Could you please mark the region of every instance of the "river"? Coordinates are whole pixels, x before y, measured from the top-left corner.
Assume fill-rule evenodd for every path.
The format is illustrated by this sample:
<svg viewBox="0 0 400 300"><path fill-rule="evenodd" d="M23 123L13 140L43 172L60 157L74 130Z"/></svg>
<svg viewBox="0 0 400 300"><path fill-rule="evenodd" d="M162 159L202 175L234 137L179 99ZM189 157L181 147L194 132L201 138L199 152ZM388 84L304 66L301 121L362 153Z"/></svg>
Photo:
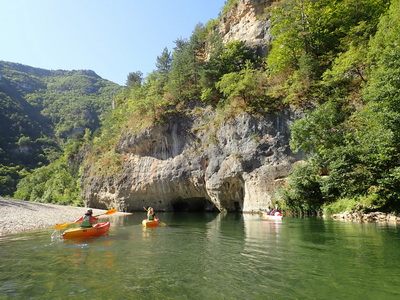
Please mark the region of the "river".
<svg viewBox="0 0 400 300"><path fill-rule="evenodd" d="M51 239L54 229L50 228L0 237L0 299L213 299L400 299L400 228L395 224L356 223L325 219L287 217L280 221L265 220L254 214L157 213L159 218L168 226L144 229L141 225L144 213L122 216L107 216L112 225L107 235L83 240L71 240Z"/></svg>

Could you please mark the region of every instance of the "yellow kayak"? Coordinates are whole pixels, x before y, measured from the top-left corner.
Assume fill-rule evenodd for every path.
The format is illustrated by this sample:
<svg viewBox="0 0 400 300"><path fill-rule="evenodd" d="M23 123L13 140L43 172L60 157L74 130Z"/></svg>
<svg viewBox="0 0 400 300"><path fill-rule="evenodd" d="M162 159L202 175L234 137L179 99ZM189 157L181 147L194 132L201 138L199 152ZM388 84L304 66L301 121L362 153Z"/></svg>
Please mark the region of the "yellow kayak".
<svg viewBox="0 0 400 300"><path fill-rule="evenodd" d="M145 219L142 221L142 225L148 227L157 227L160 223L161 222L157 219L158 220L151 220Z"/></svg>

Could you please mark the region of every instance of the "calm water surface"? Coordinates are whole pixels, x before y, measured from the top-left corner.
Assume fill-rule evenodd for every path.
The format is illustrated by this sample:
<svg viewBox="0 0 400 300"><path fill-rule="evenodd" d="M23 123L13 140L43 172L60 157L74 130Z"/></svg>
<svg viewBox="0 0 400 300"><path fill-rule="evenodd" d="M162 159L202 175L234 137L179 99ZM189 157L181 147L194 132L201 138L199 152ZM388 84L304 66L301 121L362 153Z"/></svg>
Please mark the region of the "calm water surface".
<svg viewBox="0 0 400 300"><path fill-rule="evenodd" d="M52 228L0 238L0 299L249 299L400 299L400 230L396 225L362 224L329 220L285 218L281 221L263 220L257 215L174 213L157 214L169 226L150 229L140 226L145 214L137 214L126 216L107 216L112 223L108 235L90 239L65 241L51 238Z"/></svg>

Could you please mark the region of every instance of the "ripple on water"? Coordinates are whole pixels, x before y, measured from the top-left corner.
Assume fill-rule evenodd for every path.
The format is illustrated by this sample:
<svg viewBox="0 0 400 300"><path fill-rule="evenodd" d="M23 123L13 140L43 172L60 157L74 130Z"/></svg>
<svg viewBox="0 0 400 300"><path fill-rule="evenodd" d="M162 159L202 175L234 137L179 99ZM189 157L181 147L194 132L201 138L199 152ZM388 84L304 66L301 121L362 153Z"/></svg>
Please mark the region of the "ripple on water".
<svg viewBox="0 0 400 300"><path fill-rule="evenodd" d="M137 219L124 226L112 227L108 235L85 240L49 242L53 229L44 232L23 234L0 240L0 262L2 270L0 274L0 297L27 299L50 293L54 298L83 297L110 299L123 299L133 294L136 299L154 298L159 299L359 299L365 289L370 299L396 299L399 295L398 279L400 275L399 235L398 230L338 223L307 219L285 219L281 222L270 222L251 217L231 216L226 217L197 219L193 222L179 219L179 225L151 230L142 227ZM375 286L374 290L369 289L371 281ZM174 224L172 216L168 223Z"/></svg>

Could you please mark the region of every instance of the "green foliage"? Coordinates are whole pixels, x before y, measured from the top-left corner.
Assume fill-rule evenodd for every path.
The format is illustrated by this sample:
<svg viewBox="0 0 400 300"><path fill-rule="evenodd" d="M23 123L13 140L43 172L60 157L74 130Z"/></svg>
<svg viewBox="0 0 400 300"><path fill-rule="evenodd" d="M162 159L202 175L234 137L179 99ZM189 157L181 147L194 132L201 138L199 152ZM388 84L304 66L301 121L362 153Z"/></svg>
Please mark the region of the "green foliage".
<svg viewBox="0 0 400 300"><path fill-rule="evenodd" d="M137 72L132 72L128 74L126 85L128 86L132 86L136 85L139 86L142 84L143 78L143 73L140 71L135 71Z"/></svg>
<svg viewBox="0 0 400 300"><path fill-rule="evenodd" d="M362 195L357 197L351 198L342 198L332 203L328 203L324 204L322 208L325 215L330 215L342 213L347 212L367 213L371 211L375 211L381 209L383 204L382 199L377 193L371 193L367 195Z"/></svg>
<svg viewBox="0 0 400 300"><path fill-rule="evenodd" d="M81 198L80 179L80 168L82 161L82 153L80 153L87 145L91 138L91 132L87 129L84 136L78 140L69 140L64 146L62 155L47 165L33 170L30 174L25 173L20 179L17 185L17 189L13 196L14 198L38 202L59 204L63 205L84 206Z"/></svg>
<svg viewBox="0 0 400 300"><path fill-rule="evenodd" d="M10 197L13 195L17 182L22 178L27 175L27 171L19 166L5 166L0 164L0 192L2 196L6 197Z"/></svg>
<svg viewBox="0 0 400 300"><path fill-rule="evenodd" d="M307 117L296 122L292 128L291 148L295 151L304 151L309 154L305 164L301 164L294 169L282 194L286 206L293 210L309 213L319 211L325 203L333 203L337 199L349 199L349 203L364 201L366 207L380 207L388 209L396 206L394 198L399 192L395 186L398 181L398 139L395 134L399 129L397 112L393 110L396 102L396 50L383 49L384 56L372 55L373 44L382 48L383 43L370 38L376 32L380 18L387 8L387 1L381 0L317 1L307 0L299 1L289 0L275 4L271 10L274 38L269 56L266 60L268 78L264 73L260 59L242 41L233 41L224 45L216 32L216 22L210 22L205 26L197 25L190 40L178 39L171 56L166 48L157 63L158 70L148 76L142 86L132 88L118 100L118 106L104 122L107 126L97 140L105 150L103 163L119 163L113 157L113 149L118 136L128 130L135 132L147 125L162 121L171 109L180 111L184 106L199 100L217 107L220 120L224 120L241 109L257 113L270 111L285 104L307 104L316 108L308 113ZM385 106L366 105L360 97L360 91L370 79L363 94L369 102L385 99ZM223 14L236 6L238 1L227 1ZM393 69L395 75L384 74L385 68ZM163 68L161 62L169 63L171 57L171 67ZM370 69L375 65L382 65L381 71Z"/></svg>
<svg viewBox="0 0 400 300"><path fill-rule="evenodd" d="M341 127L344 120L349 115L339 102L330 101L325 103L312 112L306 117L297 121L292 127L291 130L292 138L290 143L291 149L297 152L301 151L313 153L325 153L326 151L342 144L345 133Z"/></svg>
<svg viewBox="0 0 400 300"><path fill-rule="evenodd" d="M79 180L75 173L73 175L65 157L49 165L37 169L31 174L25 177L18 183L14 198L38 202L58 204L66 205L83 206L80 194Z"/></svg>
<svg viewBox="0 0 400 300"><path fill-rule="evenodd" d="M111 101L122 89L118 85L102 79L92 71L52 71L35 68L18 64L0 61L0 150L0 165L4 166L0 186L0 195L12 195L15 190L17 182L29 172L34 169L56 161L60 156L62 152L61 148L72 140L76 140L83 136L87 128L94 131L100 126L100 122L111 108Z"/></svg>
<svg viewBox="0 0 400 300"><path fill-rule="evenodd" d="M398 121L400 117L398 113L387 110L375 105L370 105L361 111L354 113L344 121L342 116L338 115L339 111L327 110L327 105L323 105L307 118L299 120L294 124L291 145L296 150L302 149L314 154L308 161L309 170L313 170L313 176L319 177L318 185L303 187L308 191L303 191L296 185L288 184L288 192L292 198L297 199L305 192L310 192L312 187L315 194L321 194L321 199L330 202L338 198L356 198L361 195L368 197L374 194L379 195L382 201L379 205L380 208L393 209L397 206L395 197L399 195L397 168L399 157L398 150L400 146L396 132L400 130ZM314 200L304 200L309 201L315 202Z"/></svg>
<svg viewBox="0 0 400 300"><path fill-rule="evenodd" d="M390 2L390 6L386 13L377 21L379 21L376 34L372 38L370 44L369 58L374 64L379 66L379 60L385 60L385 58L381 56L382 52L386 51L394 46L398 45L398 39L400 30L399 26L400 22L400 3L398 0L394 0ZM384 7L386 8L386 4Z"/></svg>
<svg viewBox="0 0 400 300"><path fill-rule="evenodd" d="M306 152L305 161L294 168L281 195L288 209L305 213L323 210L328 213L357 209L365 211L373 209L400 211L400 140L399 55L400 1L378 0L342 0L336 1L287 0L273 3L270 8L273 40L268 58L260 58L242 41L233 41L223 44L216 20L197 25L189 39L177 39L172 54L166 49L157 57L156 70L143 79L140 71L129 73L125 89L101 79L91 71L51 71L0 62L0 130L6 134L0 136L0 193L11 194L8 184L15 184L23 177L18 186L17 197L37 201L80 204L78 178L80 162L70 163L80 156L80 148L91 143L91 151L87 154L84 164L95 165L94 172L116 172L120 169L122 157L115 151L119 138L126 134L134 134L148 126L162 122L193 107L211 104L217 111L216 124L244 110L253 113L266 113L286 105L312 108L303 119L298 120L292 127L291 149L296 152ZM235 9L238 0L225 1L222 16ZM31 175L25 174L40 166Z"/></svg>
<svg viewBox="0 0 400 300"><path fill-rule="evenodd" d="M216 59L220 70L222 74L225 74L238 71L245 69L248 62L252 63L255 62L254 57L254 53L248 49L243 41L233 41L225 44L224 49L223 47L222 52L217 59Z"/></svg>
<svg viewBox="0 0 400 300"><path fill-rule="evenodd" d="M227 92L226 97L232 94L229 90L229 81L234 80L233 76L239 78L247 77L253 72L260 80L256 93L259 93L261 87L265 90L266 79L263 75L262 71L258 70L256 66L260 63L259 58L255 56L253 52L241 41L228 42L225 46L220 46L220 40L216 40L210 56L210 60L206 63L201 71L200 83L203 89L202 88L201 100L206 103L217 103L221 98L221 88ZM253 83L247 83L251 85L256 85L253 79ZM241 83L246 84L243 79ZM238 88L243 90L244 87ZM249 85L246 89L249 90ZM224 80L222 77L225 75Z"/></svg>
<svg viewBox="0 0 400 300"><path fill-rule="evenodd" d="M317 168L312 164L297 164L291 172L288 183L288 187L280 191L280 196L284 201L286 206L289 210L304 213L312 213L320 210L320 208L324 202L324 200L320 185L320 177L317 172Z"/></svg>
<svg viewBox="0 0 400 300"><path fill-rule="evenodd" d="M399 43L400 27L400 1L397 0L392 2L387 14L383 16L378 26L377 34L371 39L370 46L369 57L373 67L371 68L369 82L363 94L367 100L381 103L387 105L392 109L396 111L400 111L400 99L398 91L400 87L398 78L400 74L400 47Z"/></svg>
<svg viewBox="0 0 400 300"><path fill-rule="evenodd" d="M333 85L335 82L339 82L344 80L352 82L353 80L360 79L363 81L366 81L365 77L365 73L366 63L365 58L367 54L367 47L364 45L351 45L348 51L339 56L334 60L332 68L327 70L323 75L323 79L325 84L329 85Z"/></svg>
<svg viewBox="0 0 400 300"><path fill-rule="evenodd" d="M175 41L176 46L172 55L171 71L169 77L168 89L176 103L180 101L191 101L200 99L201 90L199 82L200 82L200 74L203 64L204 59L203 58L205 49L203 43L206 32L205 27L201 24L197 24L189 41L183 39L179 39Z"/></svg>
<svg viewBox="0 0 400 300"><path fill-rule="evenodd" d="M342 198L330 204L324 204L322 209L325 215L330 215L337 214L345 212L349 212L353 210L357 205L359 202L355 199L351 198L351 199L346 198Z"/></svg>
<svg viewBox="0 0 400 300"><path fill-rule="evenodd" d="M172 59L171 54L167 48L165 47L161 55L157 57L156 65L157 69L156 71L158 79L160 80L159 84L161 89L164 89L165 87L169 82L169 77L172 65Z"/></svg>
<svg viewBox="0 0 400 300"><path fill-rule="evenodd" d="M342 15L353 16L358 22L357 24L352 21L344 25L348 30L348 35L343 37L337 49L344 49L343 53L338 53L332 63L332 68L325 71L322 83L340 92L341 100L331 100L320 106L306 118L297 121L293 126L291 146L296 151L302 150L313 154L307 161L312 167L314 176L319 184L313 187L315 193L320 193L325 204L324 209L326 213L337 213L345 210L356 209L361 211L382 210L391 212L400 210L399 198L400 194L399 159L400 140L397 133L400 129L400 108L398 94L400 86L398 82L400 60L398 42L400 20L399 16L400 0L392 1L387 13L381 15L387 7L386 1L367 1L364 7L351 7L350 3L337 3L345 6ZM306 191L298 190L298 185L290 183L285 192L296 199ZM355 106L349 104L355 100L360 103ZM333 97L339 93L333 93L327 97ZM374 34L370 40L370 34Z"/></svg>
<svg viewBox="0 0 400 300"><path fill-rule="evenodd" d="M238 72L234 72L223 75L220 81L216 83L216 86L219 90L227 99L231 101L236 98L239 98L244 101L245 106L249 111L253 110L258 111L266 110L273 107L268 107L266 102L267 96L267 79L265 74L261 71L255 70L249 67L248 67Z"/></svg>
<svg viewBox="0 0 400 300"><path fill-rule="evenodd" d="M331 101L321 106L307 118L299 121L294 124L291 145L294 150L303 150L314 153L313 160L309 161L316 169L315 175L323 173L327 174L319 182L320 186L316 190L322 192L324 200L329 202L339 198L347 199L351 202L356 202L369 209L399 210L399 187L398 164L399 158L398 151L400 147L398 135L399 129L399 104L397 91L399 87L397 78L399 77L398 64L399 59L396 47L399 34L398 27L398 9L399 1L394 1L387 14L382 17L376 34L369 44L367 39L362 40L362 34L350 44L348 50L334 60L333 68L324 74L325 83L333 86L338 82L346 80L352 84L357 84L357 77L364 83L369 73L368 82L363 91L364 99L368 100L369 104L363 107L357 112L346 110L336 105L336 109L332 110ZM377 19L378 13L369 24L360 23L357 29L361 27L369 29L363 32L373 32L372 28ZM370 65L367 64L366 56L370 58ZM331 204L337 210L340 205Z"/></svg>
<svg viewBox="0 0 400 300"><path fill-rule="evenodd" d="M387 170L386 173L382 174L381 178L377 182L377 186L375 187L376 193L379 197L385 201L381 206L385 206L388 210L399 211L400 188L400 166L395 166Z"/></svg>
<svg viewBox="0 0 400 300"><path fill-rule="evenodd" d="M226 15L226 14L232 10L232 8L238 4L238 0L226 0L225 3L224 7L222 9L222 16Z"/></svg>
<svg viewBox="0 0 400 300"><path fill-rule="evenodd" d="M382 13L386 10L388 1L384 0L374 0L362 1L355 0L339 1L287 0L271 11L272 34L275 38L272 43L272 48L267 59L268 70L271 77L279 78L281 85L287 89L292 85L302 86L303 91L312 86L333 63L334 69L325 75L325 80L336 80L348 75L362 77L365 67L365 60L363 56L369 36L375 32L378 21ZM301 76L293 76L295 72L300 72ZM361 49L358 54L355 50ZM300 92L297 88L296 93Z"/></svg>

